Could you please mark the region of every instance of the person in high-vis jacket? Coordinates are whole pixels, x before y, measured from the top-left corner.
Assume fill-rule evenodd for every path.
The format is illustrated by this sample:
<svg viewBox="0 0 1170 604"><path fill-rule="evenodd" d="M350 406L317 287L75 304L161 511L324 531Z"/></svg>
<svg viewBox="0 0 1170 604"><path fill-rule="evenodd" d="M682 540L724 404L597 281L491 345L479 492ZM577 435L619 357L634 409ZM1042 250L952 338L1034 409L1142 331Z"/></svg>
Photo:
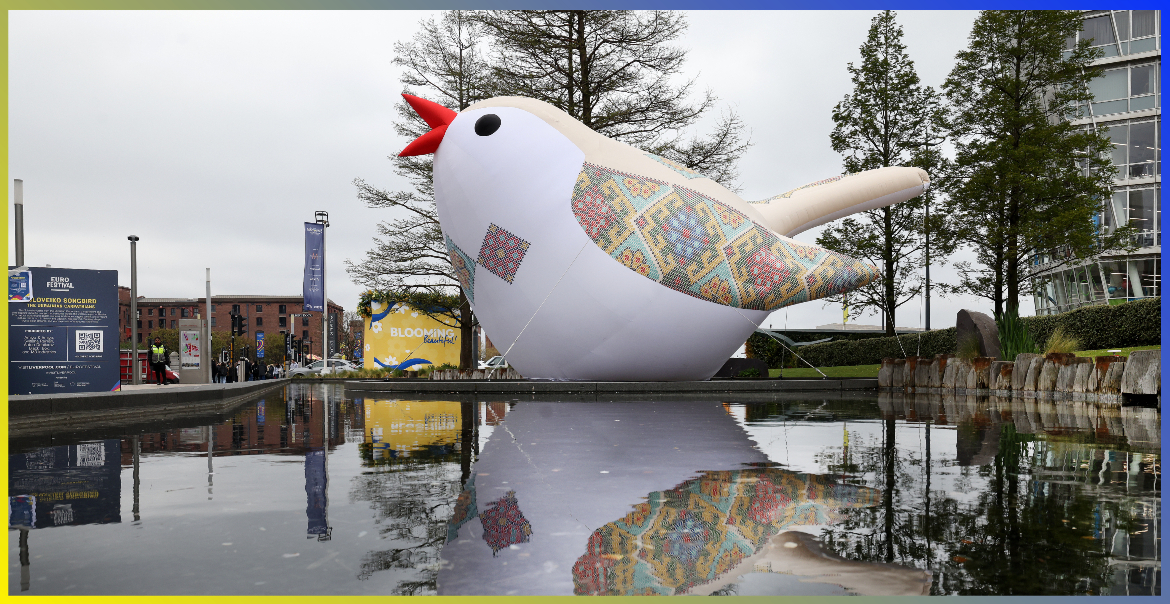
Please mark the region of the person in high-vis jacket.
<svg viewBox="0 0 1170 604"><path fill-rule="evenodd" d="M149 360L152 369L157 377L159 385L166 385L166 368L167 356L165 348L162 344L160 338L156 337L150 349L149 356Z"/></svg>

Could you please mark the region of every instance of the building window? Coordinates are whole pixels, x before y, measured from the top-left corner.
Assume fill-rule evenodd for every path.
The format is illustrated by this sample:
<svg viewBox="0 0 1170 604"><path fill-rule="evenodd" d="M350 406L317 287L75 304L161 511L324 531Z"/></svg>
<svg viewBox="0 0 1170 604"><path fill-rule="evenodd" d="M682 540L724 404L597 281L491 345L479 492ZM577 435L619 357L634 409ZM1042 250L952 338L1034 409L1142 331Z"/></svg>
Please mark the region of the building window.
<svg viewBox="0 0 1170 604"><path fill-rule="evenodd" d="M210 307L210 312L215 312L216 308L216 306L215 304L211 304Z"/></svg>
<svg viewBox="0 0 1170 604"><path fill-rule="evenodd" d="M175 316L176 312L176 309L172 307L171 309L170 307L170 314L171 316Z"/></svg>
<svg viewBox="0 0 1170 604"><path fill-rule="evenodd" d="M1118 179L1153 177L1160 173L1160 134L1157 121L1143 121L1132 123L1122 123L1108 128L1107 134L1113 145L1111 158L1118 171Z"/></svg>
<svg viewBox="0 0 1170 604"><path fill-rule="evenodd" d="M142 323L141 319L137 319L139 320L136 320L137 328L141 329L142 327Z"/></svg>
<svg viewBox="0 0 1170 604"><path fill-rule="evenodd" d="M210 325L211 327L215 327L216 325L216 319L215 317L211 317L210 320Z"/></svg>
<svg viewBox="0 0 1170 604"><path fill-rule="evenodd" d="M153 320L148 320L147 325L148 325L148 329L153 329Z"/></svg>
<svg viewBox="0 0 1170 604"><path fill-rule="evenodd" d="M302 326L308 326L309 324L309 317L307 316L303 316L302 319Z"/></svg>
<svg viewBox="0 0 1170 604"><path fill-rule="evenodd" d="M286 314L286 305L281 304L283 305L279 305L278 310L280 314Z"/></svg>
<svg viewBox="0 0 1170 604"><path fill-rule="evenodd" d="M302 333L302 339L307 339L309 336L309 332L308 330L304 330Z"/></svg>
<svg viewBox="0 0 1170 604"><path fill-rule="evenodd" d="M152 308L148 309L148 314L149 316L153 316L154 314L154 310L155 309Z"/></svg>
<svg viewBox="0 0 1170 604"><path fill-rule="evenodd" d="M256 317L256 325L258 326L262 326L263 324L263 318L261 317Z"/></svg>
<svg viewBox="0 0 1170 604"><path fill-rule="evenodd" d="M173 329L177 328L177 321L172 319L170 323L171 323L171 328Z"/></svg>
<svg viewBox="0 0 1170 604"><path fill-rule="evenodd" d="M181 308L183 309L180 309L180 316L183 318L189 318L189 309L185 308Z"/></svg>
<svg viewBox="0 0 1170 604"><path fill-rule="evenodd" d="M256 304L255 307L255 311L258 312L258 313L263 311L263 305L259 304Z"/></svg>
<svg viewBox="0 0 1170 604"><path fill-rule="evenodd" d="M240 314L240 305L236 304L232 304L232 314Z"/></svg>
<svg viewBox="0 0 1170 604"><path fill-rule="evenodd" d="M140 343L141 343L143 339L143 335L140 331L137 335L137 342Z"/></svg>
<svg viewBox="0 0 1170 604"><path fill-rule="evenodd" d="M278 326L283 328L288 326L287 325L287 317L282 316L278 318Z"/></svg>

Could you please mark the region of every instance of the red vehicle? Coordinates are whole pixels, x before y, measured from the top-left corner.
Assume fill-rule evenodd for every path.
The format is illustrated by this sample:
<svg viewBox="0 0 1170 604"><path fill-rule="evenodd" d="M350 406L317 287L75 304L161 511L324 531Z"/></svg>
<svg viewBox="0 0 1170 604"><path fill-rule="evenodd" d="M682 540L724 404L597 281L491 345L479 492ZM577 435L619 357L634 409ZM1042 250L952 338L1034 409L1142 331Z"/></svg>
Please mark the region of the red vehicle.
<svg viewBox="0 0 1170 604"><path fill-rule="evenodd" d="M148 362L148 352L144 350L138 350L139 370L142 383L157 383L157 379L156 374ZM130 350L120 350L120 379L123 384L129 384L133 383L133 376L130 369ZM179 376L171 370L168 365L166 372L165 379L167 384L176 384L180 382Z"/></svg>

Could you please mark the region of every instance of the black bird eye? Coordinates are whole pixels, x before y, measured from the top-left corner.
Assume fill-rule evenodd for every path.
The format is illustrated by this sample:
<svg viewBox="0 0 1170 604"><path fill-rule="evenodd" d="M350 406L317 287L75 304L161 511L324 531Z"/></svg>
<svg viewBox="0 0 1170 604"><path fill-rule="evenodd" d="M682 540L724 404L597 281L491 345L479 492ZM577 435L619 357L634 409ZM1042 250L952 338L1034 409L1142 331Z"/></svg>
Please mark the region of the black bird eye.
<svg viewBox="0 0 1170 604"><path fill-rule="evenodd" d="M480 136L488 136L497 131L501 124L501 120L496 114L486 114L477 119L474 126L475 133Z"/></svg>

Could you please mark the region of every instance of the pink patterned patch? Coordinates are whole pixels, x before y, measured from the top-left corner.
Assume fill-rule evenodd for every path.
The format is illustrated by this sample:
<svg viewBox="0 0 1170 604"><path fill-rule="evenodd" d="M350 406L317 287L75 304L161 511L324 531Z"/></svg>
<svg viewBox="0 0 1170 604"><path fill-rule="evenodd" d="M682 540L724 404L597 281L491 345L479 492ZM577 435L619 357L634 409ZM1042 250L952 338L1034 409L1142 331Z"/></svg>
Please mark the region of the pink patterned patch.
<svg viewBox="0 0 1170 604"><path fill-rule="evenodd" d="M781 259L766 249L759 249L749 258L747 269L753 280L753 284L757 291L768 291L784 282L789 276L791 272Z"/></svg>
<svg viewBox="0 0 1170 604"><path fill-rule="evenodd" d="M478 263L491 272L508 282L512 282L530 244L495 224L491 224L486 234L477 259Z"/></svg>
<svg viewBox="0 0 1170 604"><path fill-rule="evenodd" d="M579 197L573 200L572 208L576 217L590 238L597 239L604 232L608 230L615 220L615 216L605 198L595 187L590 187Z"/></svg>

